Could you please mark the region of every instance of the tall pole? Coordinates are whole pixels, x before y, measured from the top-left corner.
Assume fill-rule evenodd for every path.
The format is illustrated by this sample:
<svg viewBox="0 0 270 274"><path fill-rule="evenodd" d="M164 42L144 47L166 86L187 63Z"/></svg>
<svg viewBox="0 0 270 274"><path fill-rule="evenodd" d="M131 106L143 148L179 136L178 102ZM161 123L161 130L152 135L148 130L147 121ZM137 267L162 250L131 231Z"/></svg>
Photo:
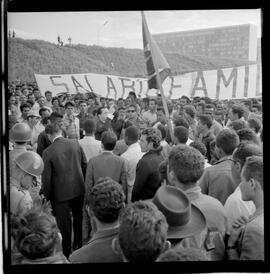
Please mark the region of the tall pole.
<svg viewBox="0 0 270 274"><path fill-rule="evenodd" d="M108 25L106 24L110 21L106 20L108 21L105 21L99 29L98 32L98 46L99 44L99 38L101 29L106 25Z"/></svg>
<svg viewBox="0 0 270 274"><path fill-rule="evenodd" d="M163 89L157 64L155 58L156 57L152 54L153 65L156 73L156 78L159 89L161 93L162 100L164 109L165 111L166 120L168 127L171 138L172 142L173 140L173 136L172 125L171 125L169 113L167 105L166 100ZM151 50L152 48L152 41L153 40L149 39L150 47ZM145 18L144 13L145 12L141 11L143 17ZM150 34L149 32L149 36L150 38ZM145 20L146 22L146 19Z"/></svg>

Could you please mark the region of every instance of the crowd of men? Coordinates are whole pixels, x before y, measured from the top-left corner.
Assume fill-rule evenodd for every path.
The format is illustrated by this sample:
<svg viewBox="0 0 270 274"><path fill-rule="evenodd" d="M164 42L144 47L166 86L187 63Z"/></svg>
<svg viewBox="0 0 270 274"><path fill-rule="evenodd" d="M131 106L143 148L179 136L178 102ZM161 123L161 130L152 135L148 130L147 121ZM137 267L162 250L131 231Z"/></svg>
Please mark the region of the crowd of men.
<svg viewBox="0 0 270 274"><path fill-rule="evenodd" d="M21 85L10 85L10 94L8 102L9 137L10 206L11 222L12 264L89 263L100 262L211 261L242 260L264 260L264 211L262 102L260 98L237 100L212 100L206 97L195 97L191 99L185 96L174 100L166 99L170 118L166 116L161 96L138 98L133 91L125 98L114 99L99 97L94 94L74 94L64 93L54 97L52 91L46 91L43 97L36 85Z"/></svg>

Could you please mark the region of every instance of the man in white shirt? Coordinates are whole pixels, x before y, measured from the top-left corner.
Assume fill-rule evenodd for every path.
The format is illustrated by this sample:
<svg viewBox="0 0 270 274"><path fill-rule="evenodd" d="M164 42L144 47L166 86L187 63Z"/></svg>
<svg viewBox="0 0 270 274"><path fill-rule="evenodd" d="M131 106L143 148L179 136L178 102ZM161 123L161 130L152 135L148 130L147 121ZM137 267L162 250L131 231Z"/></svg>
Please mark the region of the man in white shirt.
<svg viewBox="0 0 270 274"><path fill-rule="evenodd" d="M136 167L138 162L142 157L145 154L141 151L141 147L138 141L140 133L137 127L135 126L129 126L125 131L125 142L128 146L128 147L127 151L120 156L127 160L127 177L128 193L127 202L129 203L131 200L131 195L133 186L135 181L136 173Z"/></svg>
<svg viewBox="0 0 270 274"><path fill-rule="evenodd" d="M147 121L149 126L152 126L157 120L156 102L156 100L154 99L150 99L149 102L149 110L145 112L143 112L142 117L143 119Z"/></svg>
<svg viewBox="0 0 270 274"><path fill-rule="evenodd" d="M96 140L94 136L95 132L95 129L96 125L95 121L91 119L84 121L84 124L83 129L84 127L85 134L84 138L83 138L79 140L78 141L82 148L86 156L87 160L87 162L92 158L98 155L102 152L101 141Z"/></svg>

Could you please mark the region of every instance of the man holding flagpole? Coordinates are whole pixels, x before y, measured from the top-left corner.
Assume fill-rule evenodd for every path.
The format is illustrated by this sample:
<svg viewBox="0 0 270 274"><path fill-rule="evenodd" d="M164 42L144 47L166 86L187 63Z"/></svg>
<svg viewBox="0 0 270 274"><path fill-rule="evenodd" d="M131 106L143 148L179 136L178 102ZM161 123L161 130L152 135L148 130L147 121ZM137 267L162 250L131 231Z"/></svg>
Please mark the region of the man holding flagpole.
<svg viewBox="0 0 270 274"><path fill-rule="evenodd" d="M173 139L173 134L171 124L169 121L169 114L165 96L163 90L162 83L167 77L171 73L170 67L167 61L163 55L157 44L151 35L148 28L146 21L145 16L143 11L141 11L142 17L142 31L143 37L144 55L146 59L146 64L148 79L148 85L149 89L156 89L160 90L164 109L171 138Z"/></svg>

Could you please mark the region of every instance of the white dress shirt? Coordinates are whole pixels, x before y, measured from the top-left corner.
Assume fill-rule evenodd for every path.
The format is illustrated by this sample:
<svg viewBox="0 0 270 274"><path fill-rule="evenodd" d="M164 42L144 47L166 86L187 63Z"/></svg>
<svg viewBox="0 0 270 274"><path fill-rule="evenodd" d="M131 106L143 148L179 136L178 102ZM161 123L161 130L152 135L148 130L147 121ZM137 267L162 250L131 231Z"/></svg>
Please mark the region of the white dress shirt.
<svg viewBox="0 0 270 274"><path fill-rule="evenodd" d="M127 173L128 193L128 201L130 201L131 197L132 188L134 184L136 175L136 167L138 162L142 157L144 154L145 153L141 152L141 147L139 143L137 142L128 147L127 151L120 156L127 160Z"/></svg>
<svg viewBox="0 0 270 274"><path fill-rule="evenodd" d="M79 140L78 141L82 148L86 156L87 160L87 162L92 158L98 155L102 152L101 141L96 140L93 136L85 136L85 137Z"/></svg>
<svg viewBox="0 0 270 274"><path fill-rule="evenodd" d="M225 212L228 220L228 230L231 231L233 222L241 216L243 216L247 218L251 215L256 211L256 207L252 201L243 201L241 191L239 185L235 190L227 199L224 205Z"/></svg>

